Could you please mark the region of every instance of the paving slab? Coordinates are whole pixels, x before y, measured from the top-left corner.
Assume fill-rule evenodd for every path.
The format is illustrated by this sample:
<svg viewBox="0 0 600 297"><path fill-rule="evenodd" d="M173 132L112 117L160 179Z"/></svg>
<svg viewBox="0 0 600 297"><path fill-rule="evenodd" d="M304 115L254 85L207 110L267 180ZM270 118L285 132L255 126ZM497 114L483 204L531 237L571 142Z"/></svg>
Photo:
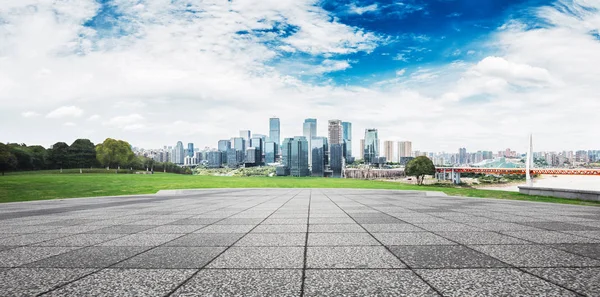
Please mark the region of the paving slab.
<svg viewBox="0 0 600 297"><path fill-rule="evenodd" d="M255 269L268 268L302 268L304 259L304 247L231 247L206 267L211 268L251 268Z"/></svg>
<svg viewBox="0 0 600 297"><path fill-rule="evenodd" d="M544 279L548 280L587 296L600 296L600 268L527 268L525 270Z"/></svg>
<svg viewBox="0 0 600 297"><path fill-rule="evenodd" d="M225 247L157 247L135 256L114 266L116 267L125 268L150 268L179 269L198 269L203 267L217 256L223 251L225 250Z"/></svg>
<svg viewBox="0 0 600 297"><path fill-rule="evenodd" d="M274 296L288 297L289 296L300 296L302 279L302 271L299 269L294 270L284 269L236 270L204 269L196 275L171 296L189 297L196 296L246 296L251 297Z"/></svg>
<svg viewBox="0 0 600 297"><path fill-rule="evenodd" d="M165 244L165 246L195 247L210 246L221 246L223 247L230 246L244 235L243 233L195 233L191 234L187 234L180 237Z"/></svg>
<svg viewBox="0 0 600 297"><path fill-rule="evenodd" d="M71 251L70 251L28 264L27 267L59 268L104 268L131 257L148 249L147 247L86 247Z"/></svg>
<svg viewBox="0 0 600 297"><path fill-rule="evenodd" d="M15 268L10 270L0 271L0 290L3 296L34 296L51 290L76 279L96 271L95 269L67 269L45 268Z"/></svg>
<svg viewBox="0 0 600 297"><path fill-rule="evenodd" d="M354 246L350 247L346 246L342 247L308 247L307 252L307 268L355 268L359 269L372 268L406 268L406 266L384 247L380 246Z"/></svg>
<svg viewBox="0 0 600 297"><path fill-rule="evenodd" d="M390 251L412 268L480 268L503 267L508 266L491 257L463 246L455 245L430 245L426 246L390 246Z"/></svg>

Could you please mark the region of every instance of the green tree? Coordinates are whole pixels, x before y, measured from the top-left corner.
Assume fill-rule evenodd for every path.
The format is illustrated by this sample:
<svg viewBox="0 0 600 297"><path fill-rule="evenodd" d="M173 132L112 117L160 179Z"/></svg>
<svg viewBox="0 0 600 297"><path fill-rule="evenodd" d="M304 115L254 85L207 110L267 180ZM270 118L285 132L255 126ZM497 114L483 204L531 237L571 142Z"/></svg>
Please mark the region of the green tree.
<svg viewBox="0 0 600 297"><path fill-rule="evenodd" d="M130 145L125 141L107 138L103 143L96 146L96 156L98 161L104 166L108 168L127 164L135 158Z"/></svg>
<svg viewBox="0 0 600 297"><path fill-rule="evenodd" d="M0 143L0 172L1 170L3 177L5 173L4 172L12 169L16 169L18 164L17 162L17 158L12 154L9 146L3 143Z"/></svg>
<svg viewBox="0 0 600 297"><path fill-rule="evenodd" d="M90 140L86 139L77 139L70 145L68 150L69 154L69 168L87 168L96 166L98 163L96 156L96 147Z"/></svg>
<svg viewBox="0 0 600 297"><path fill-rule="evenodd" d="M47 150L43 147L39 145L34 145L36 146L30 146L27 148L31 155L32 161L33 170L42 170L47 168L48 166L48 154Z"/></svg>
<svg viewBox="0 0 600 297"><path fill-rule="evenodd" d="M68 166L69 154L69 147L66 143L62 142L57 142L48 149L48 156L50 168L59 169L65 168Z"/></svg>
<svg viewBox="0 0 600 297"><path fill-rule="evenodd" d="M432 161L428 157L420 156L415 158L408 162L405 168L405 174L408 176L415 176L419 185L423 185L424 175L434 175L436 171L435 167Z"/></svg>

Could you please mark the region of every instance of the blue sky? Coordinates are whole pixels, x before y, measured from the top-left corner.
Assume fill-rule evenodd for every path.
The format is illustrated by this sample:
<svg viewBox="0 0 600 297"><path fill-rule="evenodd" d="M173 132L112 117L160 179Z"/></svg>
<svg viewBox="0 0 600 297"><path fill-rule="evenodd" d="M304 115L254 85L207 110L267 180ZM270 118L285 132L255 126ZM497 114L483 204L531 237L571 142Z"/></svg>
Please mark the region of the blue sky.
<svg viewBox="0 0 600 297"><path fill-rule="evenodd" d="M525 149L527 133L533 132L540 150L592 149L600 146L600 139L590 122L600 106L598 82L600 58L600 2L591 0L429 0L384 1L252 0L135 0L84 0L76 1L0 0L0 125L12 128L0 130L0 140L48 145L60 140L68 142L83 137L98 142L107 137L120 138L142 147L160 147L182 141L196 143L198 147L215 146L218 140L236 136L241 129L267 135L269 116L280 116L283 138L301 134L304 118L318 118L318 134L326 135L326 120L338 119L353 122L353 139L362 139L365 128L377 128L382 140L412 140L414 148L423 151L454 151L459 147L477 150Z"/></svg>

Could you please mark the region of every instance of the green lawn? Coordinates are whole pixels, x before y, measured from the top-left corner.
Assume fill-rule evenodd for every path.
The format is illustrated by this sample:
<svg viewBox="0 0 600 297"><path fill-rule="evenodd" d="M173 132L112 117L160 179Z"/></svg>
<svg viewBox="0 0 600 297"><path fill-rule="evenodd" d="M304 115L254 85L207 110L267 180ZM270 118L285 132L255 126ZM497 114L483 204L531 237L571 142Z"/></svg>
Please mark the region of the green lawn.
<svg viewBox="0 0 600 297"><path fill-rule="evenodd" d="M162 189L226 188L354 188L441 191L449 195L475 197L535 201L600 206L600 203L556 198L523 195L514 192L510 192L449 187L419 186L388 182L350 179L274 177L227 177L182 175L157 173L153 175L121 174L58 174L54 172L33 172L28 174L11 174L4 176L0 176L0 202L7 202L82 197L122 195L135 194L152 194Z"/></svg>

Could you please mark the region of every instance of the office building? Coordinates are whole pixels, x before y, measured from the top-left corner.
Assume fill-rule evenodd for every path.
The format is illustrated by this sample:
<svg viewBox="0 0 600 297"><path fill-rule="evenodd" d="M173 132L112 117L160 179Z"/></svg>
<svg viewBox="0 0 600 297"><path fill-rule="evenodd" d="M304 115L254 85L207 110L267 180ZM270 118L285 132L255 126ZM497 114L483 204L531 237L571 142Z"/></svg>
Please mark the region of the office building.
<svg viewBox="0 0 600 297"><path fill-rule="evenodd" d="M317 119L308 118L310 119L305 119L303 126L303 136L307 139L309 148L310 147L312 147L311 140L312 142L312 138L317 136ZM309 157L308 155L309 164L311 164L312 160L312 151L309 151Z"/></svg>
<svg viewBox="0 0 600 297"><path fill-rule="evenodd" d="M328 157L326 153L328 150L328 143L326 137L313 137L311 142L312 146L311 149L313 158L311 164L311 175L315 176L324 177L325 167L327 163L327 159Z"/></svg>
<svg viewBox="0 0 600 297"><path fill-rule="evenodd" d="M364 160L364 151L365 143L365 139L360 139L359 148L359 159Z"/></svg>
<svg viewBox="0 0 600 297"><path fill-rule="evenodd" d="M249 130L240 130L240 137L244 139L244 146L243 150L245 151L249 146L250 148L251 131Z"/></svg>
<svg viewBox="0 0 600 297"><path fill-rule="evenodd" d="M255 137L251 138L250 148L254 148L257 150L256 154L258 154L260 156L257 161L257 162L254 163L262 163L262 157L264 150L264 141L262 137L261 136Z"/></svg>
<svg viewBox="0 0 600 297"><path fill-rule="evenodd" d="M466 165L468 162L467 153L466 148L460 148L459 151L459 165Z"/></svg>
<svg viewBox="0 0 600 297"><path fill-rule="evenodd" d="M308 142L306 138L302 136L297 136L293 138L286 138L283 143L282 155L284 163L283 165L289 169L290 175L295 176L308 176L310 173L308 166Z"/></svg>
<svg viewBox="0 0 600 297"><path fill-rule="evenodd" d="M185 150L182 142L180 141L178 141L173 151L173 160L172 162L179 165L183 165L184 164Z"/></svg>
<svg viewBox="0 0 600 297"><path fill-rule="evenodd" d="M218 152L219 150L222 154L222 162L227 164L228 158L227 154L229 149L231 149L231 141L229 140L219 140L218 143Z"/></svg>
<svg viewBox="0 0 600 297"><path fill-rule="evenodd" d="M394 142L392 141L384 141L384 148L383 146L384 152L384 156L387 162L393 162L394 148Z"/></svg>
<svg viewBox="0 0 600 297"><path fill-rule="evenodd" d="M339 120L329 120L328 125L328 139L330 146L334 144L342 144L343 142L343 131L342 122Z"/></svg>
<svg viewBox="0 0 600 297"><path fill-rule="evenodd" d="M332 177L337 178L341 178L344 166L345 160L344 162L343 151L343 145L341 144L333 144L331 145L330 146L330 168L332 171Z"/></svg>
<svg viewBox="0 0 600 297"><path fill-rule="evenodd" d="M187 151L186 156L191 157L193 157L194 148L194 144L192 143L188 143Z"/></svg>
<svg viewBox="0 0 600 297"><path fill-rule="evenodd" d="M222 153L218 151L211 151L207 153L207 162L208 160L207 167L210 168L220 168L222 163Z"/></svg>
<svg viewBox="0 0 600 297"><path fill-rule="evenodd" d="M245 166L248 167L257 166L262 164L262 156L260 150L254 147L249 147L246 151Z"/></svg>
<svg viewBox="0 0 600 297"><path fill-rule="evenodd" d="M349 122L342 122L343 135L343 139L345 144L345 152L344 156L348 161L352 156L352 124Z"/></svg>
<svg viewBox="0 0 600 297"><path fill-rule="evenodd" d="M277 154L278 150L278 146L277 143L273 142L266 142L264 146L265 163L269 164L270 163L275 163L276 161Z"/></svg>
<svg viewBox="0 0 600 297"><path fill-rule="evenodd" d="M269 119L269 141L275 143L278 148L281 143L280 140L280 119L274 117Z"/></svg>
<svg viewBox="0 0 600 297"><path fill-rule="evenodd" d="M370 164L376 162L375 158L379 157L379 144L378 133L377 129L365 129L365 141L363 151L364 149L364 160L366 164Z"/></svg>
<svg viewBox="0 0 600 297"><path fill-rule="evenodd" d="M227 152L227 166L230 168L236 168L242 164L243 164L245 156L245 152L243 151L230 148Z"/></svg>
<svg viewBox="0 0 600 297"><path fill-rule="evenodd" d="M233 149L234 149L237 151L241 152L242 158L241 162L239 163L243 163L245 156L245 152L246 142L244 138L242 137L234 137L236 138L232 138L233 145Z"/></svg>

